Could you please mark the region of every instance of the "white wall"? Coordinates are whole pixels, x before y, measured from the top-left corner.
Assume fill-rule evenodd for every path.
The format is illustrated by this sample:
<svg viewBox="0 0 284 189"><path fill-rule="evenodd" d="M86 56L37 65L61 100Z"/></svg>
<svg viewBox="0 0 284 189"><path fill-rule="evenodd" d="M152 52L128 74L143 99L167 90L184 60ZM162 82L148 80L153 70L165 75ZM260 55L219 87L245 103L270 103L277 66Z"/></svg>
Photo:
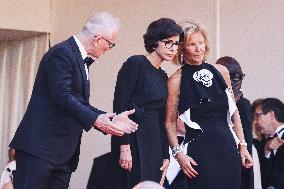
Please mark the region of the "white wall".
<svg viewBox="0 0 284 189"><path fill-rule="evenodd" d="M41 0L37 1L33 0L0 0L0 7L1 10L0 15L0 28L10 29L23 30L32 31L45 32L49 32L50 24L50 6L51 0Z"/></svg>
<svg viewBox="0 0 284 189"><path fill-rule="evenodd" d="M250 100L254 100L258 98L269 97L277 97L284 101L284 88L282 82L284 79L284 52L284 1L280 0L270 0L272 1L258 0L249 1L243 0L239 1L229 0L220 0L220 53L222 56L229 55L236 58L242 66L246 75L244 82L244 90L245 94Z"/></svg>

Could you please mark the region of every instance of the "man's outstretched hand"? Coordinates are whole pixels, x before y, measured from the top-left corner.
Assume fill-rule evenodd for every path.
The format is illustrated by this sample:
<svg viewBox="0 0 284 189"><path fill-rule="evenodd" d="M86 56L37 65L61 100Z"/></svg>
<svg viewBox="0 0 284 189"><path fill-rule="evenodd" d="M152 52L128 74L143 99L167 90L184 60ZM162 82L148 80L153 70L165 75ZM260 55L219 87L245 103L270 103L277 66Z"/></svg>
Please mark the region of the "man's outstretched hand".
<svg viewBox="0 0 284 189"><path fill-rule="evenodd" d="M135 112L134 108L133 110L123 112L117 115L114 113L108 113L99 115L95 122L94 122L93 126L104 133L113 135L120 136L124 135L124 133L131 134L129 133L137 131L138 125L127 117ZM112 121L110 120L112 117Z"/></svg>
<svg viewBox="0 0 284 189"><path fill-rule="evenodd" d="M113 123L125 133L129 134L136 131L138 128L138 124L131 120L128 116L134 113L135 111L135 109L131 109L133 110L125 111L119 114L114 116L112 120Z"/></svg>

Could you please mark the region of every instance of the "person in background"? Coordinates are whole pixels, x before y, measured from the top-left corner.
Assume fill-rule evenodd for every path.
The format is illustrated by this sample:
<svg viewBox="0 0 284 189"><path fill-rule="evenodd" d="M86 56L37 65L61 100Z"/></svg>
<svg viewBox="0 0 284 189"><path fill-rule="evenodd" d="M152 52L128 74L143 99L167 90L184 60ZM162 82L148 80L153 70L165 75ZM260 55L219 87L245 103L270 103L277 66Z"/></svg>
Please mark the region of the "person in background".
<svg viewBox="0 0 284 189"><path fill-rule="evenodd" d="M251 105L248 99L247 99L243 97L242 84L245 75L242 70L240 65L234 58L227 56L226 56L219 58L216 62L216 64L218 64L222 65L228 69L230 77L232 88L234 95L237 107L239 111L240 116L244 134L245 140L247 143L247 148L250 154L252 154L252 146L253 142L252 131L252 114ZM252 189L254 188L253 181L253 169L247 169L244 167L242 167L241 184L241 189Z"/></svg>
<svg viewBox="0 0 284 189"><path fill-rule="evenodd" d="M114 47L119 26L118 19L106 12L102 12L94 15L89 18L79 33L60 43L50 48L41 61L38 70L29 104L22 120L9 146L16 150L17 162L17 167L15 183L15 189L29 189L33 188L40 189L67 189L68 187L72 172L76 170L79 159L82 130L89 131L92 127L106 134L116 135L121 136L125 133L129 133L134 132L137 128L137 124L127 118L131 114L136 110L125 111L117 115L113 113L107 113L96 108L90 105L89 101L90 91L90 86L88 66L93 62L93 58L98 58Z"/></svg>
<svg viewBox="0 0 284 189"><path fill-rule="evenodd" d="M15 150L13 148L9 148L8 153L8 162L4 169L4 171L2 173L0 181L0 189L12 189L15 187L13 187L15 179L16 163L15 159L16 161Z"/></svg>
<svg viewBox="0 0 284 189"><path fill-rule="evenodd" d="M180 35L182 31L181 27L173 20L169 18L162 18L152 22L148 27L144 39L145 48L148 53L145 55L135 55L128 58L119 71L114 94L113 111L119 113L131 109L136 109L131 119L140 125L136 133L127 134L122 137L112 137L111 146L111 150L113 158L114 176L113 175L114 183L113 188L124 189L132 188L133 186L142 181L147 180L158 182L163 185L167 168L169 163L168 143L165 131L165 108L167 97L167 74L161 68L161 64L166 61L171 61L177 52L180 42Z"/></svg>
<svg viewBox="0 0 284 189"><path fill-rule="evenodd" d="M257 145L257 143L263 141L265 138L263 134L261 134L260 130L256 126L256 120L254 116L255 111L257 106L259 106L264 99L265 98L259 98L261 99L254 100L251 106L252 106L252 110L253 118L252 127L253 141L254 145Z"/></svg>
<svg viewBox="0 0 284 189"><path fill-rule="evenodd" d="M132 188L133 189L164 189L164 187L163 187L157 183L152 181L143 181L137 184L137 185Z"/></svg>
<svg viewBox="0 0 284 189"><path fill-rule="evenodd" d="M176 71L168 80L168 97L166 109L166 128L170 146L172 150L172 154L177 160L184 174L187 178L188 189L209 189L213 188L224 189L239 189L241 185L241 164L247 168L251 167L253 163L252 158L247 149L238 110L235 104L233 91L231 89L231 83L228 71L224 66L216 64L215 66L208 64L204 62L209 51L207 33L201 25L190 21L181 23L184 33L183 43L175 60L177 64L182 65L182 68ZM176 122L178 118L184 122L186 130L185 143L188 143L187 154L183 153L178 143L176 132ZM233 118L233 124L230 118Z"/></svg>
<svg viewBox="0 0 284 189"><path fill-rule="evenodd" d="M254 173L254 189L262 189L262 187L263 183L262 183L264 175L264 170L263 163L265 159L264 152L263 154L263 150L265 143L265 139L263 135L261 133L259 129L259 128L256 127L256 120L254 116L253 117L252 127L253 139L253 144L252 153L254 161L253 169ZM252 111L253 115L254 115L256 108L256 107L260 105L263 100L262 98L254 101L253 100L252 107Z"/></svg>
<svg viewBox="0 0 284 189"><path fill-rule="evenodd" d="M256 126L265 137L265 144L260 153L263 153L265 157L264 163L263 183L263 189L280 189L284 188L284 143L284 106L283 102L276 98L267 98L262 100L255 110L254 117Z"/></svg>

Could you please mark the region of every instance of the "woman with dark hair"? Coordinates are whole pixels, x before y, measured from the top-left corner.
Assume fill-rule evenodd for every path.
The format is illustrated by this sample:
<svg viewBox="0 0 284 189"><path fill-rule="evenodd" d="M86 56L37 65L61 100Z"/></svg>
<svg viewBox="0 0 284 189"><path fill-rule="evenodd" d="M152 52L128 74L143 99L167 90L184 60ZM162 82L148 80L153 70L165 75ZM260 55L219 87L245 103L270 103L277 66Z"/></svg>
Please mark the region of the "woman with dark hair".
<svg viewBox="0 0 284 189"><path fill-rule="evenodd" d="M188 189L240 189L241 179L241 163L247 168L252 167L252 159L247 149L238 112L235 104L228 70L219 64L214 66L204 62L209 51L207 34L204 28L199 24L188 21L181 24L184 32L183 44L179 50L176 63L182 65L182 68L176 71L168 80L168 97L166 109L166 128L170 145L172 150L172 154L178 162L187 180ZM176 134L176 126L177 118L181 119L185 125L186 131L184 143L188 143L187 152L183 152L179 146Z"/></svg>
<svg viewBox="0 0 284 189"><path fill-rule="evenodd" d="M127 134L121 137L112 137L111 149L114 166L114 183L113 188L125 189L130 188L142 181L147 180L158 182L163 185L165 174L169 163L168 144L164 126L165 118L165 108L167 97L167 75L160 67L163 61L171 61L177 52L180 42L180 34L182 34L182 29L174 20L167 18L162 18L155 21L150 24L144 37L145 50L149 53L145 55L135 55L127 59L118 73L114 96L113 111L117 113L134 108L136 113L132 115L132 120L139 124L139 128L135 134Z"/></svg>

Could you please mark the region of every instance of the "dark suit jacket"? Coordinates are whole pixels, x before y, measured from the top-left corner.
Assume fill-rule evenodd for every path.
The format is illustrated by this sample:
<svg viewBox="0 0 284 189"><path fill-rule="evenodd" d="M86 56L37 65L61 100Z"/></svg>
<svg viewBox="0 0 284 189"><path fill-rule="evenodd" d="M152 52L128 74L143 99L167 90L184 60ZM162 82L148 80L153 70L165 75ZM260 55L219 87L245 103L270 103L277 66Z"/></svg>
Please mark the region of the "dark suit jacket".
<svg viewBox="0 0 284 189"><path fill-rule="evenodd" d="M276 153L273 159L271 161L270 158L267 162L266 172L265 175L264 182L265 187L271 185L277 188L275 189L280 189L284 188L284 147L283 145L278 148ZM283 134L282 139L284 139L284 135Z"/></svg>
<svg viewBox="0 0 284 189"><path fill-rule="evenodd" d="M81 137L83 129L87 131L91 129L92 125L102 111L96 109L89 104L90 86L86 74L82 57L78 47L73 37L51 48L42 58L37 74L30 101L24 116L17 130L13 139L10 144L10 147L23 151L57 165L70 162L70 165L75 171L79 158Z"/></svg>

